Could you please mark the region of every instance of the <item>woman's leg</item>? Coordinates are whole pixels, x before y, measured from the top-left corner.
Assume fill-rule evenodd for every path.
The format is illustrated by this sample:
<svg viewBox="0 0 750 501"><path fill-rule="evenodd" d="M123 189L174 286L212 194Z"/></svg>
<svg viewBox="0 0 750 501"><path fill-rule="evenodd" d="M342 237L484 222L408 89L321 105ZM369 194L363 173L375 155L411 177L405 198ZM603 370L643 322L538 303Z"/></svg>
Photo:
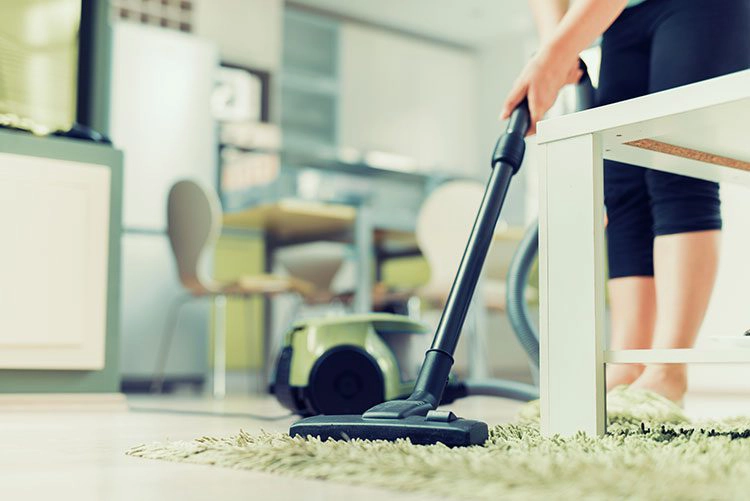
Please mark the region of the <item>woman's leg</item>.
<svg viewBox="0 0 750 501"><path fill-rule="evenodd" d="M705 314L714 284L718 264L720 231L710 230L657 236L654 245L654 258L657 313L653 344L653 349L674 348L688 348L693 346ZM683 364L666 364L662 365L649 365L633 386L657 392L678 402L687 390L687 370Z"/></svg>
<svg viewBox="0 0 750 501"><path fill-rule="evenodd" d="M611 327L610 347L614 349L649 348L652 337L656 308L654 289L652 252L653 248L652 220L644 169L614 161L605 161L604 180L605 201L608 218L607 231L609 272L610 278L608 284ZM602 57L599 86L597 90L597 105L604 105L644 95L648 92L648 70L650 62L648 23L639 20L637 11L627 9L606 32L602 41ZM620 385L633 383L643 369L642 365L607 365L606 381L608 390Z"/></svg>
<svg viewBox="0 0 750 501"><path fill-rule="evenodd" d="M654 258L657 314L653 348L687 348L693 346L708 305L717 270L721 221L718 184L656 171L646 173L654 221ZM663 4L667 10L658 20L653 35L649 91L655 92L745 69L750 67L750 3L746 0L674 0ZM648 366L634 386L658 392L674 400L681 399L687 388L686 366L673 364Z"/></svg>
<svg viewBox="0 0 750 501"><path fill-rule="evenodd" d="M629 276L609 280L608 286L611 321L611 332L610 349L618 350L627 349L647 349L651 347L656 315L656 297L653 277L641 276ZM620 385L633 383L641 374L644 368L641 364L619 364L607 366L606 382L608 390Z"/></svg>

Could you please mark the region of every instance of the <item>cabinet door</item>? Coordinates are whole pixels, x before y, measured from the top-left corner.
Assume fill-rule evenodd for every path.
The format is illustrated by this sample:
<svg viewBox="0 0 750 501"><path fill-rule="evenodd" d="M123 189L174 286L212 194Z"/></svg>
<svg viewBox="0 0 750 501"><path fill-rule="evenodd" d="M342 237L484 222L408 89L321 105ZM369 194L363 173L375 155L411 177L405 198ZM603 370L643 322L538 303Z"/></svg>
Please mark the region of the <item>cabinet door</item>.
<svg viewBox="0 0 750 501"><path fill-rule="evenodd" d="M0 369L103 369L106 326L108 244L109 240L110 169L106 166L43 158L0 153L0 227L3 233L0 245Z"/></svg>
<svg viewBox="0 0 750 501"><path fill-rule="evenodd" d="M411 158L419 165L459 171L475 167L477 143L477 62L473 53L361 26L346 24L342 27L340 49L341 58L340 71L341 79L339 139L341 147L351 147L362 150L388 153Z"/></svg>

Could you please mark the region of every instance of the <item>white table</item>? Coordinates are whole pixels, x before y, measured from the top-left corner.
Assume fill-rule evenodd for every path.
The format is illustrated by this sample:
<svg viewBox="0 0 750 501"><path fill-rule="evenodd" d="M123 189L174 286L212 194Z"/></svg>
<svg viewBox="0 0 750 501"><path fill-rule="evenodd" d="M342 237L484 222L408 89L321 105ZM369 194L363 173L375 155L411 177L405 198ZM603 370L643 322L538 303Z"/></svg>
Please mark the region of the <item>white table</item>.
<svg viewBox="0 0 750 501"><path fill-rule="evenodd" d="M540 294L541 428L544 435L571 435L579 431L599 436L605 432L605 363L750 363L750 349L739 348L605 351L605 332L604 219L602 159L610 159L654 169L716 181L739 183L750 187L750 74L749 70L682 87L541 122L538 128L540 175ZM725 335L742 333L715 333Z"/></svg>

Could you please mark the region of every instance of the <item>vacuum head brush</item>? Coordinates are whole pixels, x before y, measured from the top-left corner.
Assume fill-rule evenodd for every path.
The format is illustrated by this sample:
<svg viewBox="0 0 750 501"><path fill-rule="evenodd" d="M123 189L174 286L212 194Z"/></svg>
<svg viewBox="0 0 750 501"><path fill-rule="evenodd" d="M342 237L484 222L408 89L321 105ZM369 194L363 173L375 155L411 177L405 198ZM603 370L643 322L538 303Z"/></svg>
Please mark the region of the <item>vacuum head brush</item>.
<svg viewBox="0 0 750 501"><path fill-rule="evenodd" d="M347 440L357 439L368 440L383 440L394 441L398 439L409 439L413 445L427 445L441 443L450 447L460 447L484 444L488 437L488 426L485 422L458 418L452 412L432 410L425 416L409 416L401 419L379 418L369 418L361 415L317 416L304 419L292 425L290 429L290 436L315 437L322 439Z"/></svg>
<svg viewBox="0 0 750 501"><path fill-rule="evenodd" d="M484 444L488 437L488 426L484 422L459 418L450 411L435 410L439 401L439 396L427 387L422 387L418 381L415 393L406 400L393 400L376 405L361 415L324 415L305 418L292 425L290 429L290 436L315 437L322 439L347 440L357 439L368 440L386 440L409 439L412 444L425 445L440 443L450 447L458 447ZM424 365L433 368L440 374L451 368L444 356L431 350L427 356Z"/></svg>

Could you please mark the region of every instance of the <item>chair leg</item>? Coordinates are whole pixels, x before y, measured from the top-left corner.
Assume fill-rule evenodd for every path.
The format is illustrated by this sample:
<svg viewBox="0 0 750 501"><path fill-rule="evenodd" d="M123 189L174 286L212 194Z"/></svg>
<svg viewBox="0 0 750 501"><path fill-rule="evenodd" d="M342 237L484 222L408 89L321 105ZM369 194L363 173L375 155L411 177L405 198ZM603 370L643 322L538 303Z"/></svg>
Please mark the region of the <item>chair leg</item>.
<svg viewBox="0 0 750 501"><path fill-rule="evenodd" d="M221 294L215 296L214 301L214 358L213 381L213 394L214 398L224 398L226 394L226 296Z"/></svg>
<svg viewBox="0 0 750 501"><path fill-rule="evenodd" d="M170 306L162 336L151 386L150 389L152 393L161 393L163 390L166 366L170 349L178 326L180 312L183 306L193 298L189 295L183 295L175 298Z"/></svg>

